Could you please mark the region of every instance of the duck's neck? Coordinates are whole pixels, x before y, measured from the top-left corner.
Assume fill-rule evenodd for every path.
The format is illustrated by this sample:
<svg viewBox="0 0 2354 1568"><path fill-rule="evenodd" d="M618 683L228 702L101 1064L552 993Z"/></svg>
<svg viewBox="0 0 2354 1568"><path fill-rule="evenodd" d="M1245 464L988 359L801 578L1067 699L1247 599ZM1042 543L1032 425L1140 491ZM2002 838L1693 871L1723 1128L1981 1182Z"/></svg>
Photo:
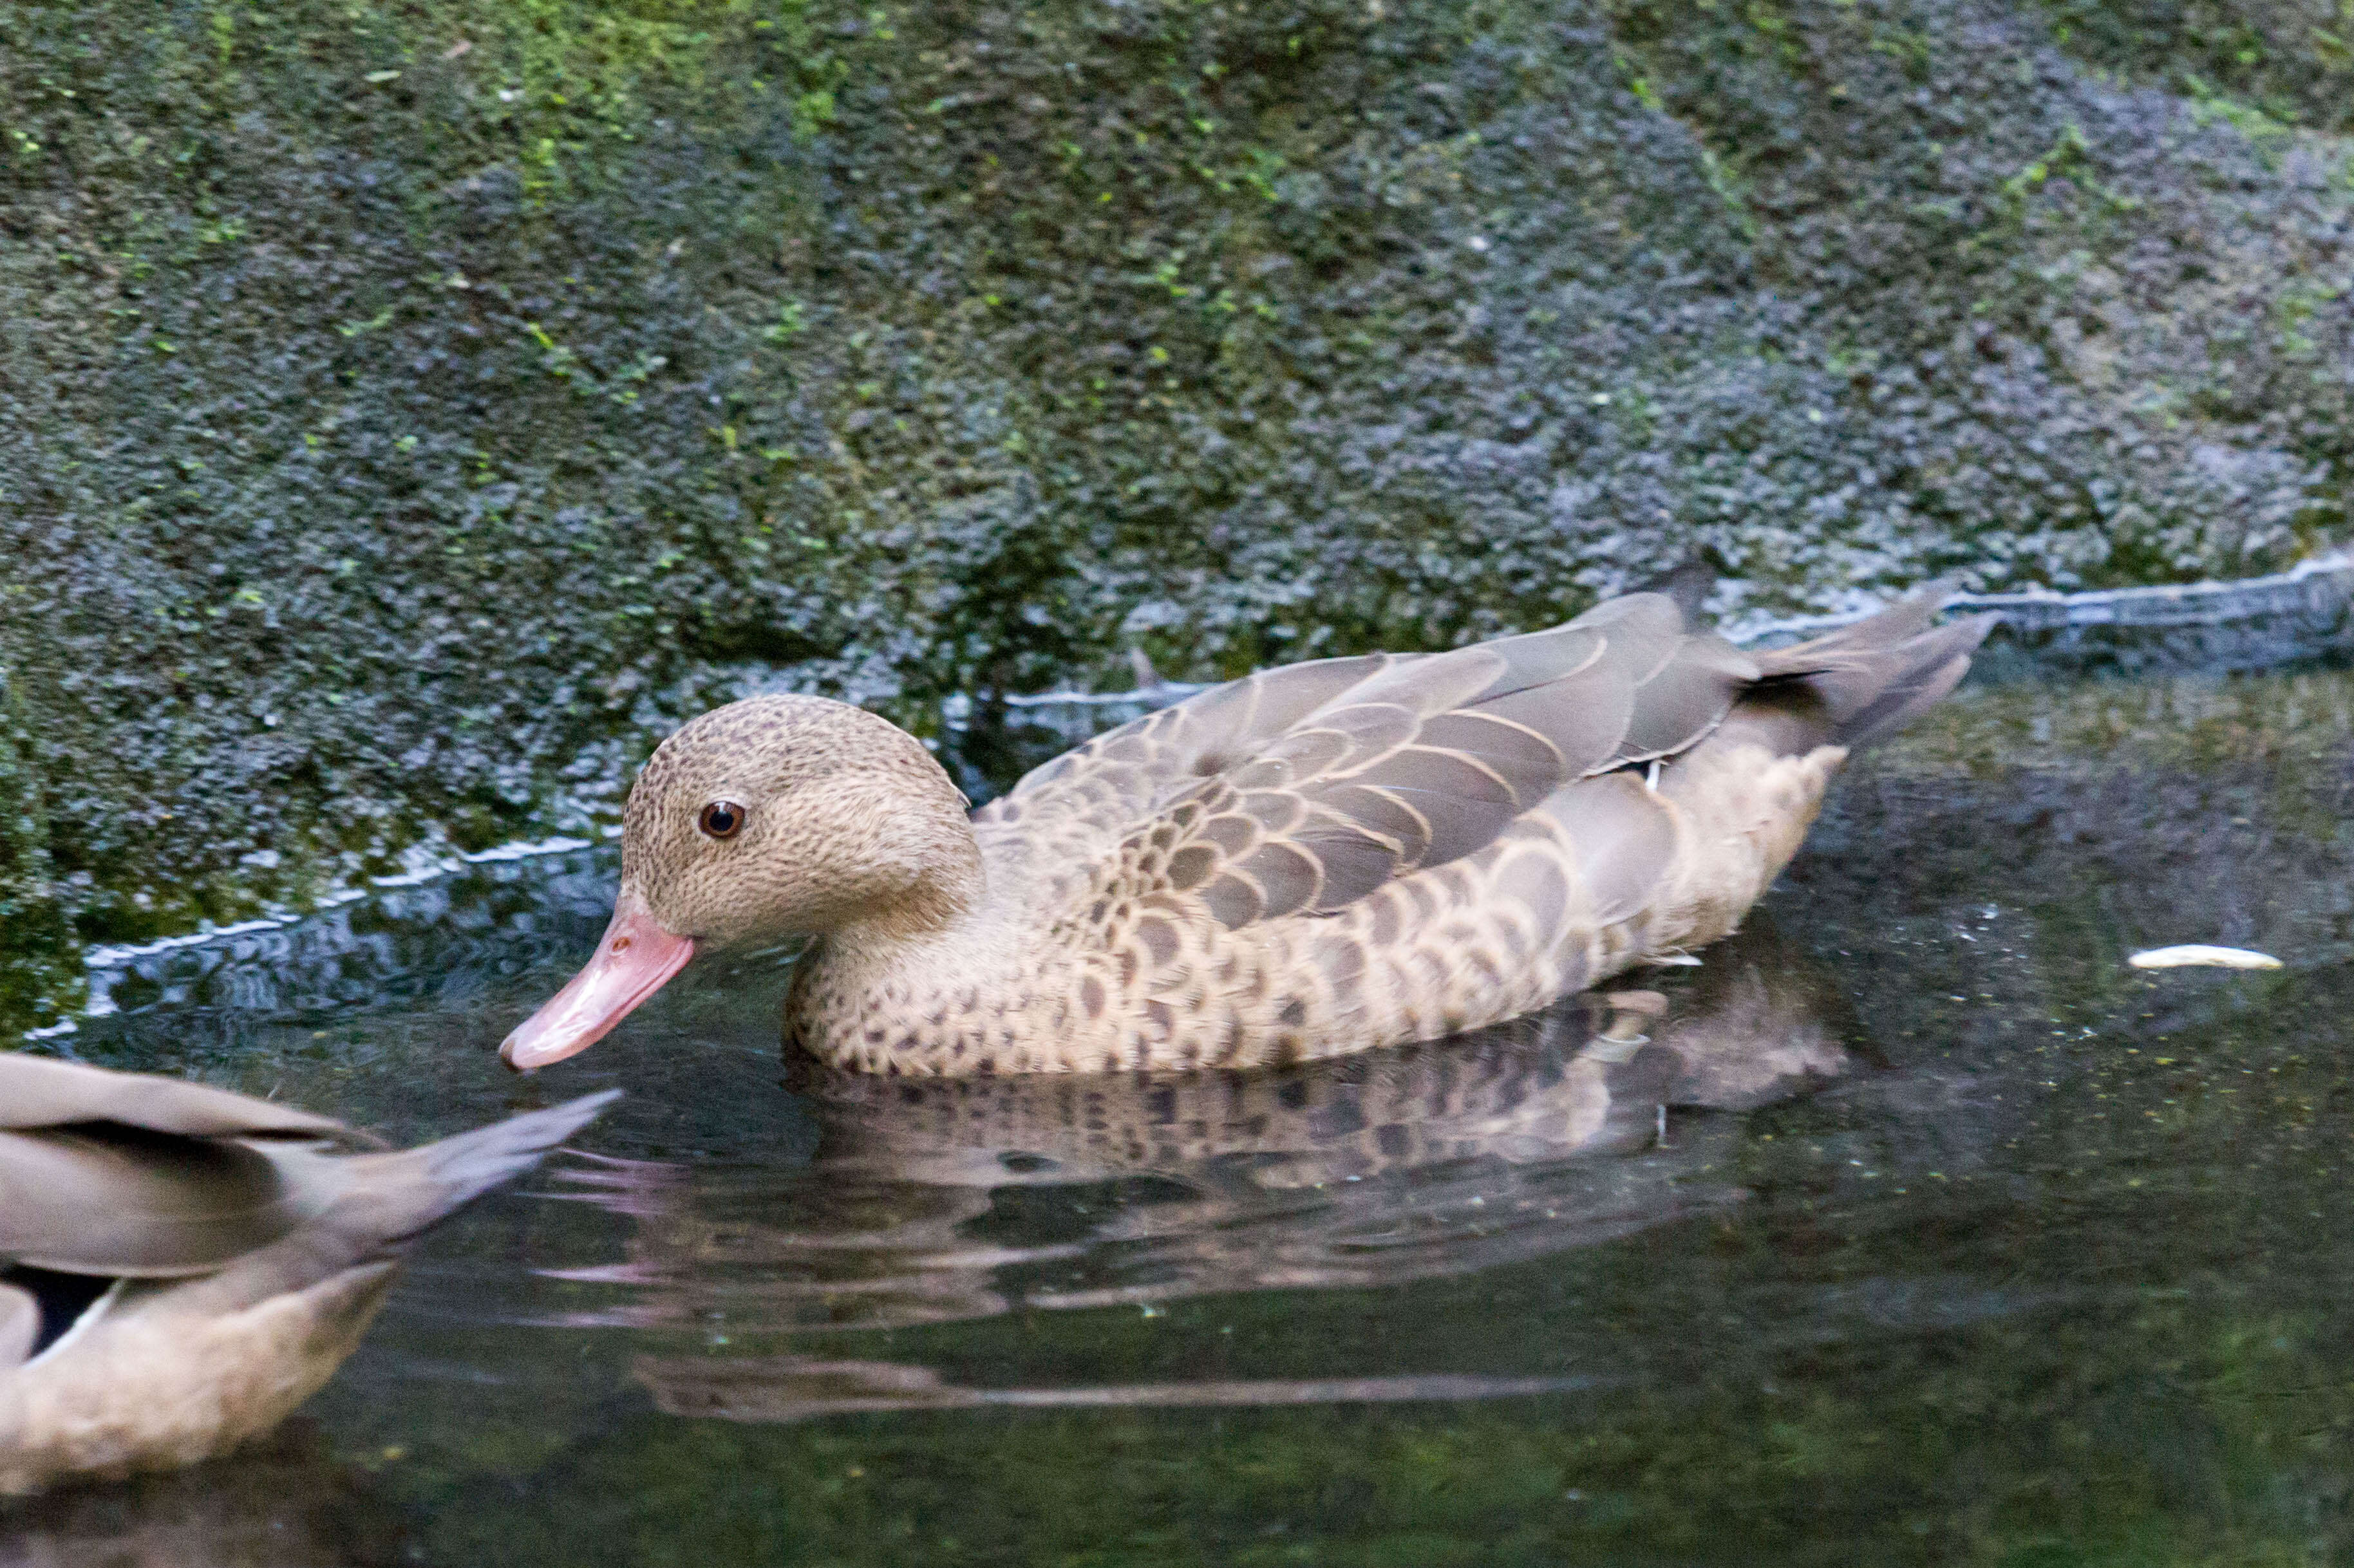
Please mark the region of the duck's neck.
<svg viewBox="0 0 2354 1568"><path fill-rule="evenodd" d="M941 858L928 865L925 876L911 888L888 900L850 912L820 937L825 941L871 948L904 945L928 947L971 925L982 904L987 885L976 845L970 845L969 832L963 855Z"/></svg>
<svg viewBox="0 0 2354 1568"><path fill-rule="evenodd" d="M1002 921L987 906L985 879L978 850L955 874L927 880L922 898L904 898L858 912L821 934L801 961L788 1004L788 1034L802 1048L837 1064L873 1071L894 1065L920 1071L913 1059L930 1051L946 1022L963 1016L971 999L1000 994L1007 978L1022 968L1022 956Z"/></svg>

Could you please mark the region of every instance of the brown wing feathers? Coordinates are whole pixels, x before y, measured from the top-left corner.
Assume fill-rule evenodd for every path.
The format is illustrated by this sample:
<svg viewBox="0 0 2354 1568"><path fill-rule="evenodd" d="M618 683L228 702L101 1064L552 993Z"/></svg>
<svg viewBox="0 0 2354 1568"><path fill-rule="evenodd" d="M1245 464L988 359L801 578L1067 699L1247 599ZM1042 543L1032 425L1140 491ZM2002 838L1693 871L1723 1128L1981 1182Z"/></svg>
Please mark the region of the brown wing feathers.
<svg viewBox="0 0 2354 1568"><path fill-rule="evenodd" d="M1119 836L1140 870L1231 929L1290 914L1335 914L1402 878L1482 853L1500 895L1521 900L1543 931L1560 922L1561 869L1537 863L1566 853L1580 890L1579 917L1606 925L1638 913L1676 851L1674 820L1630 768L1682 756L1730 723L1727 741L1759 740L1783 752L1868 737L1908 718L1951 688L1985 629L1975 621L1930 631L1936 599L1926 595L1815 642L1754 657L1712 635L1689 633L1673 601L1656 593L1617 599L1560 627L1442 653L1335 659L1259 673L1122 727L1026 779L980 821L1062 813ZM1499 842L1523 817L1546 825L1556 848Z"/></svg>
<svg viewBox="0 0 2354 1568"><path fill-rule="evenodd" d="M235 1141L160 1135L95 1123L81 1128L0 1135L0 1260L67 1271L141 1277L169 1277L206 1271L277 1240L320 1209L328 1195L285 1179L275 1160Z"/></svg>
<svg viewBox="0 0 2354 1568"><path fill-rule="evenodd" d="M1642 908L1675 852L1675 825L1655 794L1633 773L1619 771L1580 779L1547 800L1543 810L1571 843L1587 905L1585 913L1596 926L1606 926L1631 917ZM1540 934L1550 936L1556 925L1540 925Z"/></svg>
<svg viewBox="0 0 2354 1568"><path fill-rule="evenodd" d="M1257 712L1305 713L1287 734L1257 734L1251 757L1186 791L1195 810L1185 842L1170 858L1172 885L1200 888L1208 910L1228 928L1289 913L1334 913L1402 875L1472 856L1575 780L1687 747L1716 724L1756 672L1743 656L1717 640L1685 635L1671 602L1656 598L1620 600L1562 627L1413 661L1388 661L1344 686L1322 667L1313 665L1324 705L1261 699ZM1621 820L1644 811L1631 803L1579 832L1621 848L1661 840L1664 821L1630 834ZM1233 714L1242 702L1219 692L1219 710ZM1254 678L1278 688L1290 672ZM1220 723L1221 741L1231 746L1235 733Z"/></svg>
<svg viewBox="0 0 2354 1568"><path fill-rule="evenodd" d="M318 1206L287 1181L263 1147L344 1135L340 1122L199 1085L14 1054L0 1054L0 1262L116 1275L169 1276L203 1271L279 1237Z"/></svg>
<svg viewBox="0 0 2354 1568"><path fill-rule="evenodd" d="M1929 626L1945 592L1934 588L1819 639L1758 655L1761 682L1733 716L1739 728L1787 755L1829 743L1854 747L1892 732L1947 694L1967 672L1972 654L1998 621L1994 615L1973 616L1936 629Z"/></svg>
<svg viewBox="0 0 2354 1568"><path fill-rule="evenodd" d="M1698 743L1722 721L1740 695L1759 678L1755 662L1721 639L1710 635L1684 637L1655 673L1638 687L1627 732L1614 758L1614 765L1626 766L1676 756Z"/></svg>

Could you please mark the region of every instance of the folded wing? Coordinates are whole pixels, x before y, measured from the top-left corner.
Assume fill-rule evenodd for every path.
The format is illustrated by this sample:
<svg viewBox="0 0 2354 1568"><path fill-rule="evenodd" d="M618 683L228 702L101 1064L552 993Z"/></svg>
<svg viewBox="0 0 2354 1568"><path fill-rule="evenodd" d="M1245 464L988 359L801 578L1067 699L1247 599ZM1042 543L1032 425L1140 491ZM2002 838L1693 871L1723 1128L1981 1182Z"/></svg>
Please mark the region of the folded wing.
<svg viewBox="0 0 2354 1568"><path fill-rule="evenodd" d="M1485 849L1511 823L1577 780L1676 753L1710 733L1758 673L1754 663L1719 638L1686 633L1674 603L1660 595L1619 599L1558 628L1438 654L1334 660L1270 671L1218 688L1109 734L1026 779L981 820L1020 821L1024 812L1066 811L1147 842L1146 859L1172 892L1194 895L1227 928L1298 913L1333 913L1400 876L1446 864ZM1658 836L1638 805L1606 790L1594 799L1599 837L1622 847Z"/></svg>

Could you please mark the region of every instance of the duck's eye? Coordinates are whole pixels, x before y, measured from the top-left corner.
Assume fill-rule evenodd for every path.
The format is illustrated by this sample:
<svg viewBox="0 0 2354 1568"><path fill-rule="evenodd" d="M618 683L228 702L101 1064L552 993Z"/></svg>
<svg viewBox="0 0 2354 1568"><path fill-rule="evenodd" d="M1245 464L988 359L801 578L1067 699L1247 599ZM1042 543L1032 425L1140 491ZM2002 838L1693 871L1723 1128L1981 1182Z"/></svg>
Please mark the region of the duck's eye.
<svg viewBox="0 0 2354 1568"><path fill-rule="evenodd" d="M701 831L710 838L724 840L735 836L742 827L747 814L745 807L732 801L720 800L705 805L697 821Z"/></svg>

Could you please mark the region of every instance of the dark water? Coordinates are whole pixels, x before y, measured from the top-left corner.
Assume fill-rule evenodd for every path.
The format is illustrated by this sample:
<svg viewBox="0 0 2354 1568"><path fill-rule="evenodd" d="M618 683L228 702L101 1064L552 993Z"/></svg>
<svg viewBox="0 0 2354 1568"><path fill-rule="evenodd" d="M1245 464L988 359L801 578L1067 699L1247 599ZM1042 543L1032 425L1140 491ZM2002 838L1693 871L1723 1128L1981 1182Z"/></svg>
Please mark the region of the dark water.
<svg viewBox="0 0 2354 1568"><path fill-rule="evenodd" d="M0 1563L1384 1564L1614 1563L2300 1563L2354 1560L2354 1205L2343 1180L2354 1102L2347 1021L2354 996L2354 677L2306 675L1983 689L1859 766L1751 930L1694 969L1628 977L1669 999L1659 1020L1584 1002L1470 1040L1257 1077L909 1086L791 1076L776 1048L777 962L691 970L611 1041L530 1083L498 1068L493 1044L582 957L603 919L610 851L404 890L307 927L154 958L113 987L122 1012L72 1042L83 1056L278 1094L413 1139L608 1084L631 1094L567 1157L430 1238L365 1348L301 1419L259 1452L186 1476L0 1508ZM2280 955L2277 973L2129 969L2134 948L2220 941Z"/></svg>

